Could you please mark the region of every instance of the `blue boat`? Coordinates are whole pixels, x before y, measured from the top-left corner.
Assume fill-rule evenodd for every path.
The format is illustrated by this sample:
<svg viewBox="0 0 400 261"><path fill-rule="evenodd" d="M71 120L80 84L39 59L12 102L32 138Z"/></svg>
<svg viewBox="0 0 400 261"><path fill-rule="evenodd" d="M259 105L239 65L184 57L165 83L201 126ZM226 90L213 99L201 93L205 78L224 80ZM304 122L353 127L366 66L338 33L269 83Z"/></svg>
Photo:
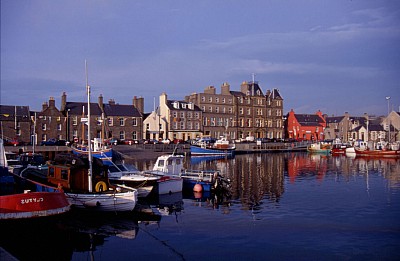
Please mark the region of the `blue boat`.
<svg viewBox="0 0 400 261"><path fill-rule="evenodd" d="M190 149L191 155L197 156L202 155L224 155L233 156L236 148L235 149L235 144L229 142L227 139L223 137L217 140L210 137L204 137L194 144L190 146Z"/></svg>
<svg viewBox="0 0 400 261"><path fill-rule="evenodd" d="M92 148L91 154L93 157L101 159L105 165L110 165L109 161L112 161L113 155L113 151L111 147L106 147L101 144L100 139L96 138L95 138L93 142L93 150ZM88 156L89 152L88 146L80 145L78 146L71 146L72 152L76 155L84 155Z"/></svg>
<svg viewBox="0 0 400 261"><path fill-rule="evenodd" d="M183 190L189 190L193 191L194 187L198 184L201 185L201 191L211 191L217 188L222 184L222 177L219 171L215 170L187 170L183 168L184 156L182 155L173 155L162 155L158 157L153 169L151 172L152 174L176 177L183 179Z"/></svg>

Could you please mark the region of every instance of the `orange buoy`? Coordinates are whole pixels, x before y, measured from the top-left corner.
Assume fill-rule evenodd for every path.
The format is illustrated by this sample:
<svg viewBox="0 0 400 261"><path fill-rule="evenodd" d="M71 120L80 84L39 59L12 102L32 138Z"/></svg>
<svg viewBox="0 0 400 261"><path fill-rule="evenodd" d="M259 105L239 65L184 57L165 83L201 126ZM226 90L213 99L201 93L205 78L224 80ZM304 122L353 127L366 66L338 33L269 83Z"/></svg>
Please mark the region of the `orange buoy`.
<svg viewBox="0 0 400 261"><path fill-rule="evenodd" d="M202 197L202 192L194 192L194 195L195 199L201 199Z"/></svg>
<svg viewBox="0 0 400 261"><path fill-rule="evenodd" d="M202 192L203 189L201 184L196 184L193 189L194 192Z"/></svg>

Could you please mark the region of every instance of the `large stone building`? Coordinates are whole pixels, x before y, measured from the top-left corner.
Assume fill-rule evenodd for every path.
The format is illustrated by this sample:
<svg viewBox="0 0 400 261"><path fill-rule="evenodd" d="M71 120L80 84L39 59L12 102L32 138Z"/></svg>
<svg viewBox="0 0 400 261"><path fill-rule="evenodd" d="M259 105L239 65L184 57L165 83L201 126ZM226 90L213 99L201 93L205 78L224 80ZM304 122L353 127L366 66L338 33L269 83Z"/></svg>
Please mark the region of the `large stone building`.
<svg viewBox="0 0 400 261"><path fill-rule="evenodd" d="M167 93L162 93L159 98L159 107L148 116L144 121L144 127L143 132L146 139L168 139L172 141L176 139L186 141L184 140L194 139L202 135L202 110L192 102L173 100L168 100Z"/></svg>
<svg viewBox="0 0 400 261"><path fill-rule="evenodd" d="M203 93L194 93L185 97L186 101L191 102L198 106L203 112L203 134L217 138L221 136L227 135L229 139L237 140L248 137L261 138L283 138L283 100L277 89L270 91L265 95L256 81L242 82L240 91L231 91L228 83L221 84L221 92L217 94L215 87L211 86L206 87Z"/></svg>
<svg viewBox="0 0 400 261"><path fill-rule="evenodd" d="M120 140L131 139L142 139L142 113L144 105L144 100L141 98L134 97L132 105L122 105L118 104L112 99L110 99L108 104L104 104L102 95L99 95L97 103L90 103L91 137L104 139L115 138ZM66 139L71 141L80 142L87 139L87 128L86 121L88 110L87 103L83 102L67 102L67 96L64 92L61 99L61 107L60 111L64 114L67 119L66 133Z"/></svg>

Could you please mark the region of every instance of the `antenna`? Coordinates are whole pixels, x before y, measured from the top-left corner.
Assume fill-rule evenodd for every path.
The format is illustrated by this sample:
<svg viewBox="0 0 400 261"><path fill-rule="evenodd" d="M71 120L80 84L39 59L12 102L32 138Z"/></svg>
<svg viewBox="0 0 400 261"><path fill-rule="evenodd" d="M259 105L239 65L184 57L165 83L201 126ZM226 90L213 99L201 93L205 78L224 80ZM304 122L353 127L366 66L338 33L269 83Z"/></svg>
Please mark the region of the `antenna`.
<svg viewBox="0 0 400 261"><path fill-rule="evenodd" d="M88 183L89 189L88 187L89 192L92 192L92 175L93 171L92 162L92 156L91 141L91 137L90 110L90 87L88 84L88 77L87 62L85 58L85 68L86 82L87 98L88 106L87 111L88 135L88 152L89 168L88 179Z"/></svg>

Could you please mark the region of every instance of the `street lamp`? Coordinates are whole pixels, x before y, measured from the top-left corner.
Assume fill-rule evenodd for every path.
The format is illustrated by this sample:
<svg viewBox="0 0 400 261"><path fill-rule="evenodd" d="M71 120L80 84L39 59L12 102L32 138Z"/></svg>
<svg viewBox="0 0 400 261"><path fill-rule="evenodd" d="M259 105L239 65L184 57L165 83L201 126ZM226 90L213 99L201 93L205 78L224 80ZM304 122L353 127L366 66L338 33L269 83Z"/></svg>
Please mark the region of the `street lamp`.
<svg viewBox="0 0 400 261"><path fill-rule="evenodd" d="M388 116L390 112L390 99L391 97L390 96L386 96L386 99L388 103Z"/></svg>
<svg viewBox="0 0 400 261"><path fill-rule="evenodd" d="M388 142L390 142L390 121L389 117L390 109L390 98L391 98L390 96L386 96L386 99L388 103L388 114L387 118L389 131L388 132Z"/></svg>

